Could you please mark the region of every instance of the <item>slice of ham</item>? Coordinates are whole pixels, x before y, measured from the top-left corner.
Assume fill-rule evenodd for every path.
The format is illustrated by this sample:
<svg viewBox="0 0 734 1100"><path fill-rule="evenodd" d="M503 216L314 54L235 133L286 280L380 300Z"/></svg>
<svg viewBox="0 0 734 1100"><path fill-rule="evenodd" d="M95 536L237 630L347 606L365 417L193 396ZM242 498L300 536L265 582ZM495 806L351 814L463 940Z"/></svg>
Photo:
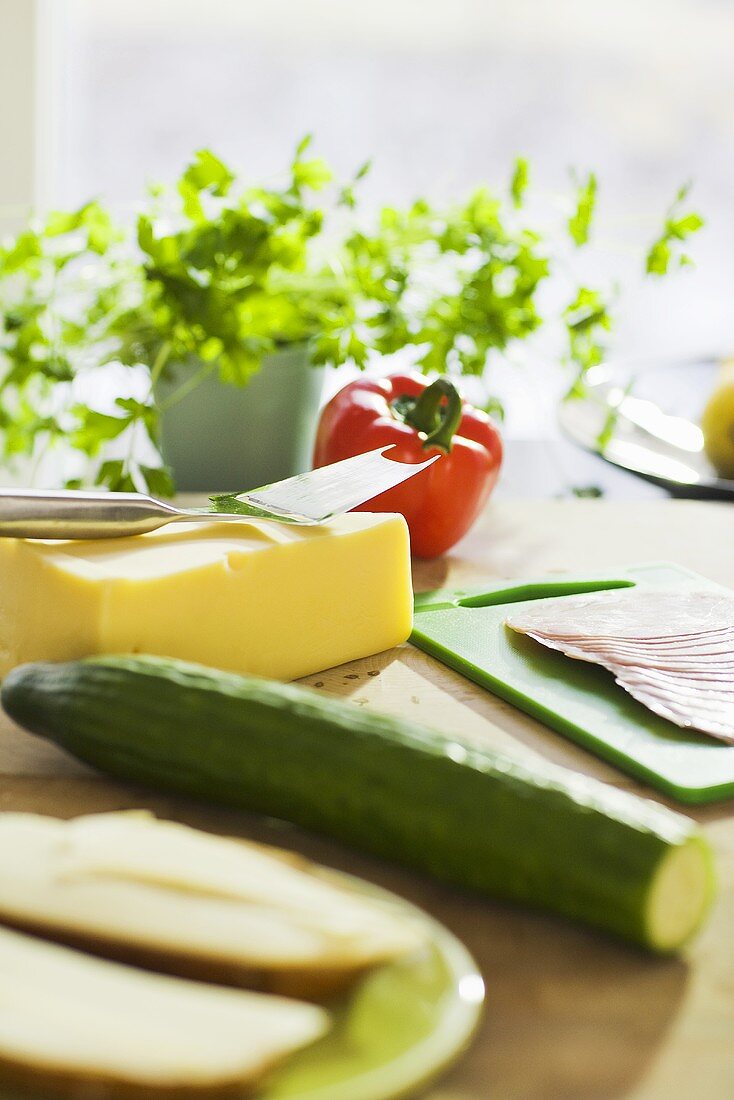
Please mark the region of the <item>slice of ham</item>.
<svg viewBox="0 0 734 1100"><path fill-rule="evenodd" d="M616 639L666 639L734 630L734 596L709 590L696 590L685 592L655 590L650 591L633 587L621 589L533 601L507 620L530 623L528 629L542 634L549 630L555 637L606 637Z"/></svg>
<svg viewBox="0 0 734 1100"><path fill-rule="evenodd" d="M734 744L734 596L709 590L683 592L649 591L633 588L535 601L511 613L505 621L508 627L572 658L601 665L610 671L619 685L648 709L684 728L703 732Z"/></svg>
<svg viewBox="0 0 734 1100"><path fill-rule="evenodd" d="M674 656L681 650L705 655L710 653L728 655L731 651L731 646L734 641L734 630L717 634L710 637L688 636L684 635L673 638L639 639L615 639L595 636L594 641L601 648L608 648L620 651L629 650L643 654L647 652L664 652ZM571 642L584 640L567 636L564 640ZM561 638L565 636L553 635Z"/></svg>

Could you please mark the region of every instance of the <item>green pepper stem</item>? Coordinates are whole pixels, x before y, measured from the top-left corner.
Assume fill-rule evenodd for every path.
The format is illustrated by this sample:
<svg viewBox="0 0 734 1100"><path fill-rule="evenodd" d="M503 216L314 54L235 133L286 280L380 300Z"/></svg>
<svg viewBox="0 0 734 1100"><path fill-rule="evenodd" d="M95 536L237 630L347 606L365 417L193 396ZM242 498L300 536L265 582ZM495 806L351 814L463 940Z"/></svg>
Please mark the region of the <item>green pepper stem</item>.
<svg viewBox="0 0 734 1100"><path fill-rule="evenodd" d="M437 379L426 388L410 409L404 411L402 417L406 423L425 435L423 449L437 448L447 453L451 451L452 441L461 421L463 410L462 398L455 386L446 378L442 377Z"/></svg>

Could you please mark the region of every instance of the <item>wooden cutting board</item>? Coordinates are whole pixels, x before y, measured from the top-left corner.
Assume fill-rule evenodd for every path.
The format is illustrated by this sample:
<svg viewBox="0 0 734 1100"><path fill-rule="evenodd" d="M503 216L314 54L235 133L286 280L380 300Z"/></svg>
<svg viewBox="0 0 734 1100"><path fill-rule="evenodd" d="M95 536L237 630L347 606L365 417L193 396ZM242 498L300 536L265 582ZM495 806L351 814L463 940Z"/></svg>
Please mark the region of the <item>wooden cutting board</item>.
<svg viewBox="0 0 734 1100"><path fill-rule="evenodd" d="M110 781L77 763L49 743L24 733L5 720L0 722L0 809L69 815L136 806L224 834L241 835L283 845L389 888L433 914L462 939L479 963L487 984L487 1012L468 1054L421 1100L729 1100L734 1092L734 803L692 807L685 811L700 821L716 851L720 894L707 926L681 959L657 959L565 922L463 894L394 866L265 819L224 811ZM611 502L602 500L493 501L470 535L447 558L414 564L417 590L479 588L504 579L608 570L618 563L672 559L718 583L734 588L734 506L682 501ZM488 745L530 760L543 758L649 797L651 789L409 644L396 650L313 675L304 681L317 690L433 725L473 743Z"/></svg>

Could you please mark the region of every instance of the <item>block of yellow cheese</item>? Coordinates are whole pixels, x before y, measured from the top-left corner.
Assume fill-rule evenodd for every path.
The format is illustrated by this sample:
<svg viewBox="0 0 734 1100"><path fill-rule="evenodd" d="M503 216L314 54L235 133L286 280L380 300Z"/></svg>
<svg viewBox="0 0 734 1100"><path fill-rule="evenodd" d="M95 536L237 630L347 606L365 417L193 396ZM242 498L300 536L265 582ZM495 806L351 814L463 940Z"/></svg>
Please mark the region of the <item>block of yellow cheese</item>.
<svg viewBox="0 0 734 1100"><path fill-rule="evenodd" d="M408 531L402 515L350 513L319 527L295 527L268 521L180 524L148 534L122 539L64 542L0 538L0 677L17 664L39 660L67 660L93 654L140 652L191 660L222 669L280 679L292 679L386 649L406 640L413 624Z"/></svg>

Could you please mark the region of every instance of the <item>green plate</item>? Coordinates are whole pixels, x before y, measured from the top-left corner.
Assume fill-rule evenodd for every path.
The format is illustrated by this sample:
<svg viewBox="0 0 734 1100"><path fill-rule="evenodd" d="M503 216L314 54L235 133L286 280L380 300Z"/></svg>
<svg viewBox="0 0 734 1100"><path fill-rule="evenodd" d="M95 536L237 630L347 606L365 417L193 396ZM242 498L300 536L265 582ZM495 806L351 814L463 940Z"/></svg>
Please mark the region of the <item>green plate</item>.
<svg viewBox="0 0 734 1100"><path fill-rule="evenodd" d="M378 968L341 1001L326 1004L334 1023L328 1035L292 1058L270 1078L268 1086L255 1095L247 1091L248 1100L386 1100L413 1095L452 1063L466 1049L480 1018L484 997L484 984L476 964L462 944L448 930L415 907L392 894L347 875L329 871L324 876L383 900L384 904L422 924L427 931L426 946L408 959ZM28 1093L1 1089L0 1100L27 1100Z"/></svg>
<svg viewBox="0 0 734 1100"><path fill-rule="evenodd" d="M444 927L413 906L391 894L343 875L335 877L360 887L423 924L427 932L426 948L415 956L380 968L370 975L341 1003L328 1005L334 1020L332 1029L322 1040L292 1058L257 1096L259 1100L387 1100L412 1095L445 1069L467 1046L480 1018L484 997L484 984L476 964L462 944Z"/></svg>

